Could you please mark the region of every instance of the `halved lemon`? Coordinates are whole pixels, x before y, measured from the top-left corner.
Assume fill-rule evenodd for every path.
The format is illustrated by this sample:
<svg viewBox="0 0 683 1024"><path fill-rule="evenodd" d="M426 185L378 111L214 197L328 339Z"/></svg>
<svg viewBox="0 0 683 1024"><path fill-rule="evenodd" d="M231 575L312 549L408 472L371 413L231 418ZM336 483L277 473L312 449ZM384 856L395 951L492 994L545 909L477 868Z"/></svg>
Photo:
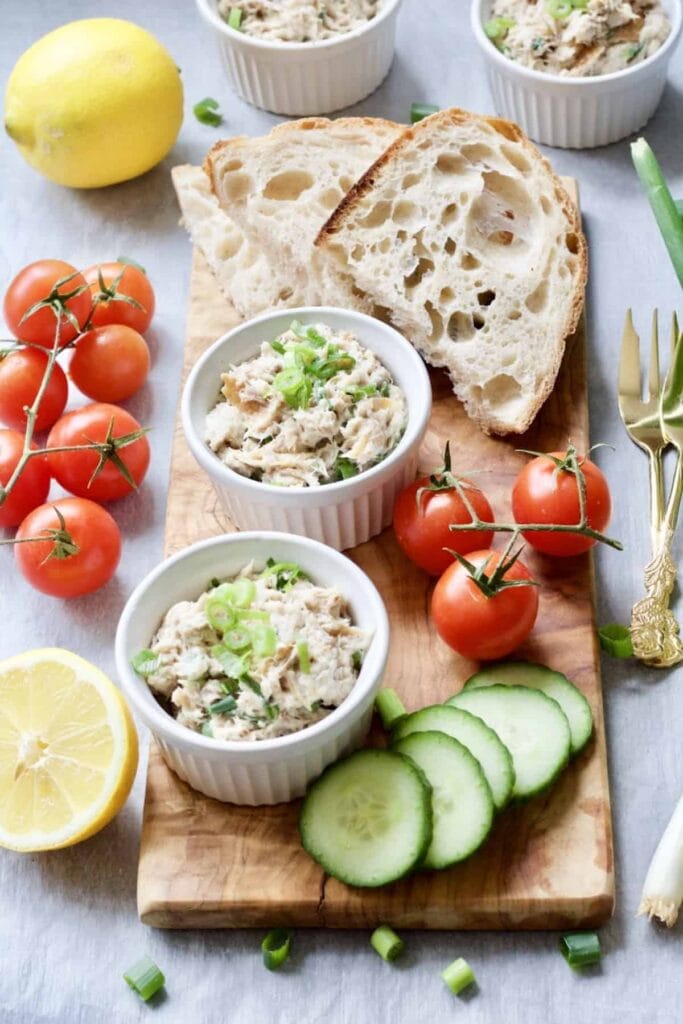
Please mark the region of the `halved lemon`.
<svg viewBox="0 0 683 1024"><path fill-rule="evenodd" d="M26 652L0 662L0 845L19 851L30 852L68 847L93 835L111 821L124 804L134 780L138 759L138 740L132 717L120 692L98 668L67 650L52 648Z"/></svg>

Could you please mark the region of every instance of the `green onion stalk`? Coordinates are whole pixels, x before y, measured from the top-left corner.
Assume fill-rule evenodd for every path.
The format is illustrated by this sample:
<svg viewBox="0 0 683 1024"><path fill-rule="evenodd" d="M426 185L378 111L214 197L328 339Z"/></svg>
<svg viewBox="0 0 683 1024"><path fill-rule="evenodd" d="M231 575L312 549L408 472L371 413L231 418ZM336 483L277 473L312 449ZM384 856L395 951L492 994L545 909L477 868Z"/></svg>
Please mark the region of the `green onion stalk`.
<svg viewBox="0 0 683 1024"><path fill-rule="evenodd" d="M640 138L631 145L632 159L642 185L645 190L659 228L680 283L683 288L683 217L681 213L681 203L674 200L668 187L660 166L653 151L644 138Z"/></svg>

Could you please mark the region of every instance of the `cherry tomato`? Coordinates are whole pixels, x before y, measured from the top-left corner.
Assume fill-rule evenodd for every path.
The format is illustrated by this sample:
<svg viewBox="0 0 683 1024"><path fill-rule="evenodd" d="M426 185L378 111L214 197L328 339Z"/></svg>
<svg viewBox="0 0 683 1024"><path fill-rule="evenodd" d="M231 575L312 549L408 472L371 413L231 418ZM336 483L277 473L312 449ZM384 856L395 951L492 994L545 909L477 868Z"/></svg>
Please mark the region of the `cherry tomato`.
<svg viewBox="0 0 683 1024"><path fill-rule="evenodd" d="M464 555L471 551L489 547L493 537L493 531L450 531L449 524L464 524L472 521L471 516L455 488L428 490L430 478L420 478L404 489L398 497L394 510L393 525L397 540L408 558L426 571L434 575L440 575L452 564L453 558L444 548L455 550ZM480 520L490 522L495 520L490 504L482 491L465 481L467 496ZM418 498L418 492L425 489Z"/></svg>
<svg viewBox="0 0 683 1024"><path fill-rule="evenodd" d="M46 501L50 486L50 473L46 458L42 456L34 456L28 460L10 493L0 505L0 527L11 527L18 526L30 511ZM24 440L23 436L15 430L0 429L0 488L7 484L22 456ZM33 443L33 450L38 447Z"/></svg>
<svg viewBox="0 0 683 1024"><path fill-rule="evenodd" d="M516 480L512 495L512 509L516 523L577 524L580 520L579 493L577 477L570 471L558 467L554 459L564 460L567 452L554 452L533 459L523 468ZM608 525L611 515L611 499L607 482L603 474L593 462L578 455L586 486L586 511L588 524L596 531L603 532ZM523 534L528 543L541 552L560 557L572 556L585 552L596 543L594 539L580 535L560 532L528 532Z"/></svg>
<svg viewBox="0 0 683 1024"><path fill-rule="evenodd" d="M123 272L121 279L116 286L117 292L134 300L139 306L120 300L109 298L95 304L92 319L93 326L101 326L107 324L124 324L143 334L148 328L153 317L155 306L155 298L154 291L146 275L141 269L129 264L118 262L109 262L89 267L83 271L83 275L90 285L93 301L101 294L99 276L100 272L105 285L105 293L112 288L117 277Z"/></svg>
<svg viewBox="0 0 683 1024"><path fill-rule="evenodd" d="M0 360L0 421L18 430L23 430L26 425L25 407L32 405L42 382L48 360L48 354L37 349L18 348ZM41 403L35 425L37 431L49 429L61 415L66 405L68 394L68 384L63 369L55 363Z"/></svg>
<svg viewBox="0 0 683 1024"><path fill-rule="evenodd" d="M69 368L70 377L81 392L96 401L117 402L130 397L142 387L148 374L150 366L150 353L144 338L134 329L119 323L95 328L87 333L78 341Z"/></svg>
<svg viewBox="0 0 683 1024"><path fill-rule="evenodd" d="M134 489L114 463L109 459L96 477L92 479L100 460L99 452L93 449L75 452L49 452L48 459L52 474L62 487L74 494L98 501L111 501L130 494ZM139 431L141 425L128 412L114 405L102 403L94 403L65 414L52 428L47 441L48 449L105 441L113 424L112 435L114 439ZM142 481L149 465L150 447L145 435L127 445L117 449L117 454L137 487Z"/></svg>
<svg viewBox="0 0 683 1024"><path fill-rule="evenodd" d="M435 585L431 607L432 618L438 633L445 642L464 657L479 660L491 660L503 657L513 651L526 639L534 624L538 609L537 587L530 585L505 588L490 596L486 596L472 578L465 567L455 560ZM476 567L486 564L486 574L489 578L501 562L502 553L488 549L468 554L467 559ZM532 580L531 574L518 559L503 575L504 580Z"/></svg>
<svg viewBox="0 0 683 1024"><path fill-rule="evenodd" d="M36 537L45 539L14 545L15 558L21 573L34 588L52 596L70 598L89 593L101 587L113 576L119 562L121 550L121 537L119 529L111 515L97 503L79 498L64 498L54 502L40 505L23 520L16 535L17 540ZM63 527L57 512L57 508L63 519Z"/></svg>
<svg viewBox="0 0 683 1024"><path fill-rule="evenodd" d="M22 316L36 303L48 297L59 280L68 277L72 278L59 287L59 295L67 294L82 286L85 290L68 300L66 304L81 328L87 323L92 307L92 298L84 277L70 264L60 260L45 259L33 263L23 268L10 284L4 298L4 314L9 328L20 340L51 348L54 344L57 321L55 314L50 308L41 308L22 322ZM71 322L62 314L61 319L60 346L74 339L78 332Z"/></svg>

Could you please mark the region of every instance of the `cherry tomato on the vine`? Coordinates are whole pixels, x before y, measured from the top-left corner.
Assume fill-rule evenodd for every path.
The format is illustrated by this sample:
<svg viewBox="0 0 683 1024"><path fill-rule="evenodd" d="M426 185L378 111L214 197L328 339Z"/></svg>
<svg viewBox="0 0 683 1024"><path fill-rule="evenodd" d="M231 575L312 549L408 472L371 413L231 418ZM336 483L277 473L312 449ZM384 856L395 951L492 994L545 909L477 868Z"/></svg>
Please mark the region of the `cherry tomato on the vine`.
<svg viewBox="0 0 683 1024"><path fill-rule="evenodd" d="M46 458L42 456L34 456L27 461L11 491L4 500L0 502L0 527L11 527L18 526L30 511L46 501L50 485L50 473ZM8 429L0 429L0 490L8 483L23 454L24 437L18 432ZM37 449L35 443L32 448Z"/></svg>
<svg viewBox="0 0 683 1024"><path fill-rule="evenodd" d="M34 348L18 348L0 359L0 421L18 430L24 430L27 422L24 408L31 406L38 392L46 370L49 354ZM68 384L63 369L55 363L40 405L34 428L39 431L48 430L61 415L66 405L68 394Z"/></svg>
<svg viewBox="0 0 683 1024"><path fill-rule="evenodd" d="M95 401L118 402L130 397L140 389L146 380L150 366L150 353L144 338L134 329L122 324L112 324L94 328L86 333L77 343L69 368L69 375L81 392Z"/></svg>
<svg viewBox="0 0 683 1024"><path fill-rule="evenodd" d="M575 473L563 466L568 452L554 452L531 459L518 475L512 492L512 510L516 522L567 525L574 525L580 521L579 484ZM608 484L602 472L591 460L576 456L585 481L586 493L586 515L588 526L599 532L605 531L611 516L611 500ZM523 535L528 543L541 552L560 557L577 555L586 551L595 545L596 539L572 533L527 531Z"/></svg>
<svg viewBox="0 0 683 1024"><path fill-rule="evenodd" d="M80 330L86 324L92 309L92 298L84 277L70 264L60 260L45 259L33 263L23 268L10 284L4 297L4 316L10 329L19 340L51 348L54 344L57 322L56 313L50 308L44 307L36 311L21 322L25 314L32 306L48 297L61 279L70 278L58 288L59 295L66 295L82 287L83 291L66 301L66 306L76 319ZM60 345L64 345L75 338L78 331L64 314L60 318Z"/></svg>
<svg viewBox="0 0 683 1024"><path fill-rule="evenodd" d="M100 588L113 576L119 562L121 550L121 535L116 522L106 510L94 502L78 498L66 498L41 505L30 513L22 522L16 535L15 558L21 573L34 588L51 596L70 598L90 593Z"/></svg>
<svg viewBox="0 0 683 1024"><path fill-rule="evenodd" d="M454 561L437 582L432 596L431 613L437 632L448 645L465 657L477 660L492 660L506 656L524 642L533 627L538 609L537 587L533 584L502 588L488 597L461 563ZM467 560L477 569L483 566L486 579L490 580L500 565L503 555L500 551L482 550L468 555ZM533 577L519 559L502 573L503 581L530 581Z"/></svg>
<svg viewBox="0 0 683 1024"><path fill-rule="evenodd" d="M111 404L94 403L72 411L61 417L51 430L47 442L47 449L85 445L95 442L106 443L111 431L116 457L122 462L136 487L142 482L148 468L150 457L150 445L145 435L129 443L117 446L116 440L141 431L140 423L125 410ZM60 485L73 494L97 501L111 501L129 494L135 489L112 459L107 459L100 472L94 476L102 457L96 449L79 451L49 452L48 457L51 472Z"/></svg>
<svg viewBox="0 0 683 1024"><path fill-rule="evenodd" d="M141 269L131 264L113 261L92 266L83 271L83 276L90 285L93 300L101 296L100 273L105 286L104 299L96 303L91 321L95 327L107 324L124 324L143 334L148 328L153 317L155 306L155 297L153 288L145 272ZM112 290L119 275L122 275L116 287L116 292L121 295L133 299L134 303L106 296Z"/></svg>

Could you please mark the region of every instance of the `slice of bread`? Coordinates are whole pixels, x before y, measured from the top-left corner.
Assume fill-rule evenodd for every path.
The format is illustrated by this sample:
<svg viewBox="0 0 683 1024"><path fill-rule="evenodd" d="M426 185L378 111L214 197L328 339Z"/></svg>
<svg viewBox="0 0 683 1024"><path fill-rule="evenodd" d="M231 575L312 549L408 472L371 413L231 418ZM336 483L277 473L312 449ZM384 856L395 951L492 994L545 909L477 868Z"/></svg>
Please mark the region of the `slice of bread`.
<svg viewBox="0 0 683 1024"><path fill-rule="evenodd" d="M329 303L365 306L364 300L354 301L354 284L346 278L327 277L326 263L317 268L313 244L320 229L354 183L403 131L403 127L384 120L371 118L307 118L279 125L263 138L239 137L217 143L208 154L204 166L221 207L241 229L249 242L268 254L269 261L289 280L290 286L305 295L307 304L315 305Z"/></svg>
<svg viewBox="0 0 683 1024"><path fill-rule="evenodd" d="M521 433L528 427L554 385L568 335L575 330L583 304L587 258L577 210L548 163L515 125L453 109L435 114L406 131L352 187L320 232L315 244L329 272L389 310L392 322L413 342L430 364L448 368L455 391L471 415L487 433Z"/></svg>
<svg viewBox="0 0 683 1024"><path fill-rule="evenodd" d="M305 297L268 257L267 252L249 242L242 231L221 208L211 190L210 181L201 167L182 165L172 169L172 178L182 214L182 221L194 243L202 252L222 291L242 317L251 318L267 309L305 304Z"/></svg>

